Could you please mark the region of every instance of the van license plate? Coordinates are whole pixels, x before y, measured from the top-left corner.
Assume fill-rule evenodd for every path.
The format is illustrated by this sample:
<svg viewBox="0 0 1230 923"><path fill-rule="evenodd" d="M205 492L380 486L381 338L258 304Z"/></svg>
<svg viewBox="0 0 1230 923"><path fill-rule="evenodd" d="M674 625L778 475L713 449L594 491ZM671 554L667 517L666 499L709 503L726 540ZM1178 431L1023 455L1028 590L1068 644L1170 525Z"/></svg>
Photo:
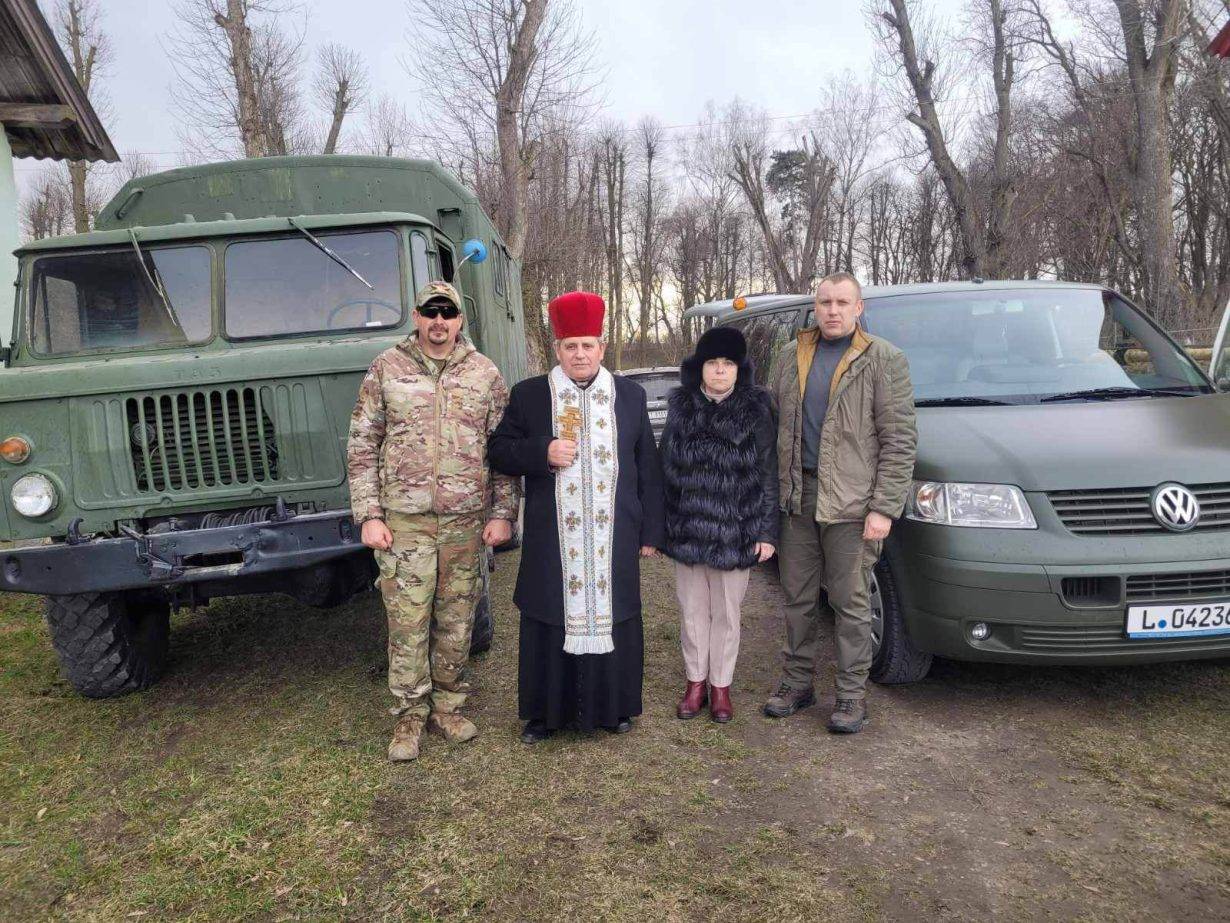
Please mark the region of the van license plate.
<svg viewBox="0 0 1230 923"><path fill-rule="evenodd" d="M1182 605L1162 603L1128 607L1126 629L1129 638L1175 637L1230 634L1230 601L1212 601L1203 603Z"/></svg>

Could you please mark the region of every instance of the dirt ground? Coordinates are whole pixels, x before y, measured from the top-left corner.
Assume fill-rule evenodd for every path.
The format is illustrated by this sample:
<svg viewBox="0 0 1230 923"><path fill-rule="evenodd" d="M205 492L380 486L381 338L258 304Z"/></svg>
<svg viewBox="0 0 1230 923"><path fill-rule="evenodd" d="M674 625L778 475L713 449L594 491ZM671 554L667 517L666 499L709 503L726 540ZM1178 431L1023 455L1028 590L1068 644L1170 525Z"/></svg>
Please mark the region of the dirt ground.
<svg viewBox="0 0 1230 923"><path fill-rule="evenodd" d="M7 919L646 919L952 919L1209 920L1230 918L1230 672L1225 661L1128 668L1041 669L938 663L928 681L909 687L873 687L869 729L849 739L824 732L825 702L782 722L763 718L757 708L777 680L781 601L771 572L757 571L748 594L732 724L675 720L672 710L682 685L672 573L660 559L645 568L646 711L626 737L564 735L531 749L516 741L516 619L509 598L517 557L501 555L493 583L498 641L474 666L473 716L483 732L476 742L452 750L433 737L418 763L391 767L383 758L389 730L381 611L373 595L328 613L308 610L280 597L227 601L176 618L167 678L144 694L102 702L83 701L60 681L35 602L0 596L0 915ZM818 693L831 689L830 645L817 678Z"/></svg>

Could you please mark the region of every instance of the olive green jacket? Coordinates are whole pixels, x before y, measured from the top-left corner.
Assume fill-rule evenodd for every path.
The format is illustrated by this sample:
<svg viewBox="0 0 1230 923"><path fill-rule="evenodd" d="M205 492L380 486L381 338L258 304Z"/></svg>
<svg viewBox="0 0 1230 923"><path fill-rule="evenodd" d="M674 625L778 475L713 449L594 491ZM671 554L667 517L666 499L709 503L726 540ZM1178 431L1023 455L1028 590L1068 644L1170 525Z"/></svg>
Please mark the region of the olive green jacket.
<svg viewBox="0 0 1230 923"><path fill-rule="evenodd" d="M851 343L834 372L819 446L817 472L819 487L815 519L822 523L862 521L871 510L896 519L902 514L912 480L917 440L914 401L907 360L902 350L857 328ZM781 510L799 515L801 511L802 475L803 392L820 335L818 327L802 330L797 339L787 344L776 357L769 386L778 404L778 448Z"/></svg>

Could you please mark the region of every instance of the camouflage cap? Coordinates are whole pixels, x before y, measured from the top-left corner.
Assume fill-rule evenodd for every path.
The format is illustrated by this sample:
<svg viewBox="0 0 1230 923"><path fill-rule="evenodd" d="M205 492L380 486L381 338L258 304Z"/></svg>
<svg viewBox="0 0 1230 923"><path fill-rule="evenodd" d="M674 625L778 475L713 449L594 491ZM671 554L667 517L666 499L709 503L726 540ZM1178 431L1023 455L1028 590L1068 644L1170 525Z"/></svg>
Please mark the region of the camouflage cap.
<svg viewBox="0 0 1230 923"><path fill-rule="evenodd" d="M416 295L415 304L416 308L422 307L434 300L444 299L450 302L459 310L463 309L461 297L453 285L442 281L432 281L420 288Z"/></svg>

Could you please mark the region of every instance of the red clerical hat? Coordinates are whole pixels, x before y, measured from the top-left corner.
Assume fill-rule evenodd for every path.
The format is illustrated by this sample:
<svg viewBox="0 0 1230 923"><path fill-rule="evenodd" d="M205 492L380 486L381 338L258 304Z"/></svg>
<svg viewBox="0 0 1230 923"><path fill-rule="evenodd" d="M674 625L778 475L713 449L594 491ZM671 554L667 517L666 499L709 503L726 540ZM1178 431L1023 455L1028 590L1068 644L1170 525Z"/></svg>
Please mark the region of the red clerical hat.
<svg viewBox="0 0 1230 923"><path fill-rule="evenodd" d="M582 291L572 291L559 296L548 302L548 313L555 339L563 339L575 337L601 337L606 304L598 294Z"/></svg>

